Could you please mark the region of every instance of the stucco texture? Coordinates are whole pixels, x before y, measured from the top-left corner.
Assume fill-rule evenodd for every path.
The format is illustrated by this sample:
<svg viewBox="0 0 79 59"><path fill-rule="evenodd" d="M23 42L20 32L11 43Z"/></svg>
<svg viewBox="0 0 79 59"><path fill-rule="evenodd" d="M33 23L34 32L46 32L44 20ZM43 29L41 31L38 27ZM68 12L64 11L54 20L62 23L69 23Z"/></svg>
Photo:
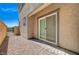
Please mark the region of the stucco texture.
<svg viewBox="0 0 79 59"><path fill-rule="evenodd" d="M59 41L58 39L59 43L58 41L59 44L57 44L61 47L68 49L72 51L79 52L79 4L52 4L50 5L36 14L34 20L33 18L34 22L33 25L34 25L33 29L34 28L33 34L34 32L34 37L38 38L38 19L37 18L43 15L48 13L49 12L53 11L59 8L60 9L59 12L59 22L58 27L59 25L59 31L58 29L59 33Z"/></svg>
<svg viewBox="0 0 79 59"><path fill-rule="evenodd" d="M7 26L0 21L0 46L6 37L7 35Z"/></svg>
<svg viewBox="0 0 79 59"><path fill-rule="evenodd" d="M29 14L34 10L43 4L43 3L38 4L40 3L26 3L19 15L19 19L20 27L20 32L22 36L26 38L30 38L32 35L32 38L34 33L33 32L33 23L32 25L33 21L28 20L32 18L28 18L27 15ZM26 17L26 24L27 25L23 26L23 18ZM31 25L30 27L28 26ZM32 22L32 23L31 24L31 22Z"/></svg>

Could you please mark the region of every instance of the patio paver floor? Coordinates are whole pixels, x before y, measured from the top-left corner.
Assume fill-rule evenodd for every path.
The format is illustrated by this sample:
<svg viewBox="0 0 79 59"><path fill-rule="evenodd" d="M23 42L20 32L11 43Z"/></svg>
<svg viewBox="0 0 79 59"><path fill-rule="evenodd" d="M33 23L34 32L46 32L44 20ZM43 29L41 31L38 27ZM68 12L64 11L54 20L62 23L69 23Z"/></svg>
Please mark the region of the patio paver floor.
<svg viewBox="0 0 79 59"><path fill-rule="evenodd" d="M68 53L66 53L55 48L48 45L37 42L23 38L22 36L15 36L12 32L8 32L9 39L8 46L7 54L10 55L68 55Z"/></svg>

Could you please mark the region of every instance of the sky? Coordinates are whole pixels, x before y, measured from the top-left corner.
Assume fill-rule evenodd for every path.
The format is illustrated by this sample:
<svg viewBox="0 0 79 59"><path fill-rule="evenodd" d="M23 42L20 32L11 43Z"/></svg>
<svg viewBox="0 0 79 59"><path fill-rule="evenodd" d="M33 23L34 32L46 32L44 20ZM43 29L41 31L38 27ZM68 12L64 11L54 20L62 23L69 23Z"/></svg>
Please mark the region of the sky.
<svg viewBox="0 0 79 59"><path fill-rule="evenodd" d="M18 21L18 8L16 7L18 7L17 3L0 3L0 21L1 21L7 25L7 27L9 27L18 26L19 22Z"/></svg>

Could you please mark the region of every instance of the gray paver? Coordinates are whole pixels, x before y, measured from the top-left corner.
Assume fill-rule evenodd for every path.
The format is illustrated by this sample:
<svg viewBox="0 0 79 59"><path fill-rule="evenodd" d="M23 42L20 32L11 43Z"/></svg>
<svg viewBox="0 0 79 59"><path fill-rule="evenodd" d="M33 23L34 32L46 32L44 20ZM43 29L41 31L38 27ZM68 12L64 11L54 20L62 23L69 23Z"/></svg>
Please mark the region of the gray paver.
<svg viewBox="0 0 79 59"><path fill-rule="evenodd" d="M62 51L58 50L57 49L44 44L37 42L26 39L21 36L15 36L13 33L9 32L8 33L9 38L8 49L7 54L10 55L69 55L69 54Z"/></svg>

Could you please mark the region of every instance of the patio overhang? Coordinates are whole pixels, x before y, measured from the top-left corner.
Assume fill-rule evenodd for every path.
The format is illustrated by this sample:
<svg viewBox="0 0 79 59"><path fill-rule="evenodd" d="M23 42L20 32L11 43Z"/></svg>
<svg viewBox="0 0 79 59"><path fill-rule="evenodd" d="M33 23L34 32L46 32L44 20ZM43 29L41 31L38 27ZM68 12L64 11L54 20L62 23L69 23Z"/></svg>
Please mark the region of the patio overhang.
<svg viewBox="0 0 79 59"><path fill-rule="evenodd" d="M52 3L46 3L44 4L30 13L28 16L29 17L37 13L43 9L51 4Z"/></svg>

